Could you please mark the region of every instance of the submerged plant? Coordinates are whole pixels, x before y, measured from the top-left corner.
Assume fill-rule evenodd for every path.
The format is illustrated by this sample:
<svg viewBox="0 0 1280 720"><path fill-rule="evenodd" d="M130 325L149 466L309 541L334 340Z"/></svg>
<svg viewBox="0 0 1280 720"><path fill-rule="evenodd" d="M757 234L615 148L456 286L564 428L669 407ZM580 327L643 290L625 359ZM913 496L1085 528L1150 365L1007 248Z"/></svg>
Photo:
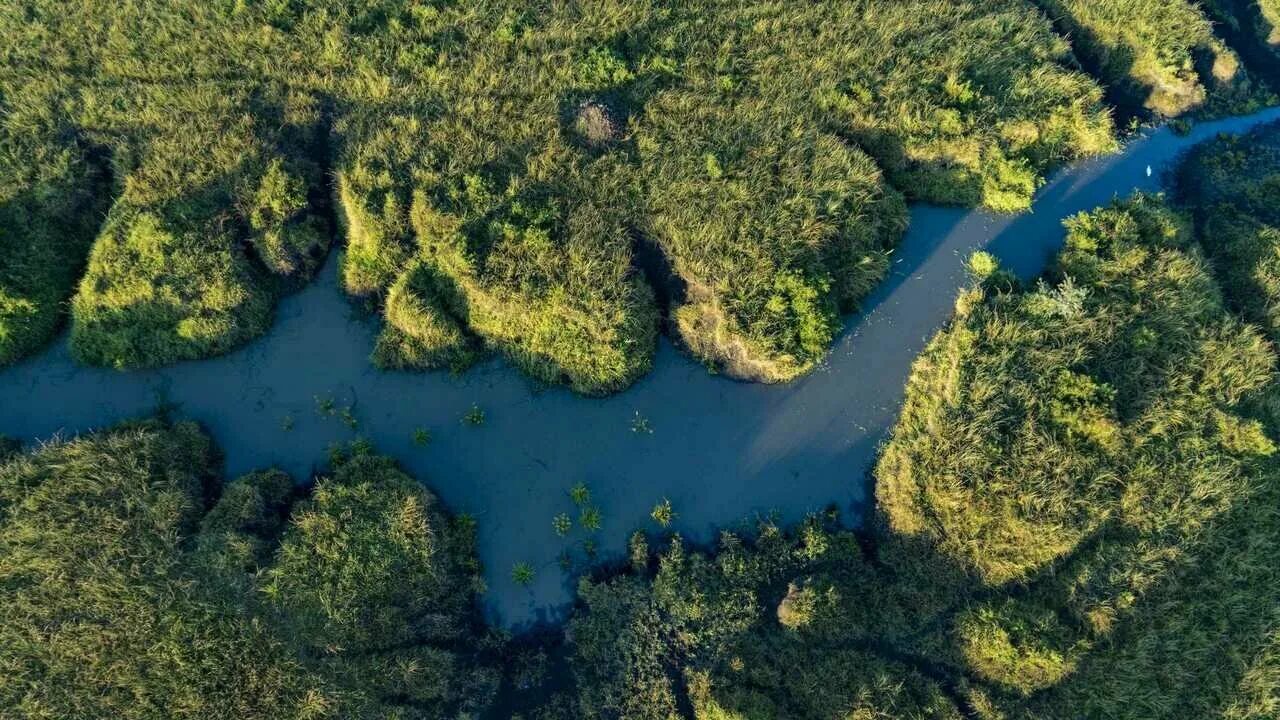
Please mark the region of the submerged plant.
<svg viewBox="0 0 1280 720"><path fill-rule="evenodd" d="M412 434L412 441L415 447L424 448L432 442L433 437L430 430L423 427L419 427L414 430Z"/></svg>
<svg viewBox="0 0 1280 720"><path fill-rule="evenodd" d="M588 505L582 508L579 518L579 524L586 532L595 532L601 529L602 523L602 516L600 511L597 507Z"/></svg>
<svg viewBox="0 0 1280 720"><path fill-rule="evenodd" d="M535 569L528 562L518 562L513 566L511 574L512 579L515 584L526 587L531 585L535 579L536 575Z"/></svg>
<svg viewBox="0 0 1280 720"><path fill-rule="evenodd" d="M642 434L653 434L654 430L649 420L636 411L631 423L631 429L633 433Z"/></svg>
<svg viewBox="0 0 1280 720"><path fill-rule="evenodd" d="M477 404L475 404L463 415L462 422L465 424L474 427L478 427L484 424L486 419L485 411Z"/></svg>
<svg viewBox="0 0 1280 720"><path fill-rule="evenodd" d="M572 530L572 521L570 517L567 513L560 513L553 518L552 525L557 536L564 537Z"/></svg>

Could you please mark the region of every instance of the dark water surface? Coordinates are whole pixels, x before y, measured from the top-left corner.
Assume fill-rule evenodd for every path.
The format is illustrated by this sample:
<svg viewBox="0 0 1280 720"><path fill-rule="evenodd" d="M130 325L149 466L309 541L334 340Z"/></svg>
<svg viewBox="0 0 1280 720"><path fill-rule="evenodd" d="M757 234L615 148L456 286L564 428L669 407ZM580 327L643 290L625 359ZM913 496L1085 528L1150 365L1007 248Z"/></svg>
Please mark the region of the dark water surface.
<svg viewBox="0 0 1280 720"><path fill-rule="evenodd" d="M788 386L747 385L714 376L663 341L652 373L626 393L604 400L581 398L561 389L539 391L498 360L458 377L378 372L367 362L377 330L376 322L356 318L338 288L333 260L316 283L282 302L271 335L229 356L154 371L125 373L79 367L70 360L65 340L28 362L0 371L0 434L35 440L82 432L152 412L160 398L177 406L177 415L202 422L225 453L228 475L275 465L304 480L324 461L329 444L363 435L434 489L454 511L472 514L479 523L479 550L489 587L484 603L492 618L511 627L559 617L572 597L573 586L557 560L566 549L582 559L582 530L557 538L551 520L560 512L577 515L567 490L584 481L602 513L603 527L594 537L602 560L619 557L632 530L657 529L648 516L655 503L669 497L678 516L673 527L696 541L710 541L719 529L774 512L785 523L833 504L855 522L869 498L866 474L897 414L911 362L951 313L958 289L967 282L962 265L972 251L985 247L1023 277L1035 276L1062 242L1062 219L1138 189L1159 190L1162 172L1180 152L1220 132L1238 132L1280 117L1280 107L1251 116L1201 125L1182 138L1163 128L1128 143L1124 152L1061 171L1038 195L1032 212L1013 217L972 210L917 206L888 278L849 322L824 368ZM358 430L317 411L316 397L332 396L339 408L353 404ZM516 562L528 562L538 570L532 587L516 587L509 575ZM460 422L475 403L487 418L478 428ZM421 426L434 435L429 445L417 448L411 434ZM653 433L632 431L637 412Z"/></svg>

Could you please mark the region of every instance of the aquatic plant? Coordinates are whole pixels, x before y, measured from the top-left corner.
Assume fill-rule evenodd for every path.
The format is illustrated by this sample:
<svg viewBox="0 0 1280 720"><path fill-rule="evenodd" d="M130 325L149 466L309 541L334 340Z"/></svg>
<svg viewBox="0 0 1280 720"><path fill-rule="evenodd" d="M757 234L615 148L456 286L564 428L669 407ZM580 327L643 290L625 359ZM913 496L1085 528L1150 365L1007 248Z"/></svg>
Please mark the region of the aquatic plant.
<svg viewBox="0 0 1280 720"><path fill-rule="evenodd" d="M511 574L512 580L515 584L526 587L532 584L536 576L536 571L529 563L523 562L519 562L513 565Z"/></svg>
<svg viewBox="0 0 1280 720"><path fill-rule="evenodd" d="M669 499L664 498L659 504L655 505L650 514L651 518L659 525L664 528L668 528L676 516L671 503Z"/></svg>
<svg viewBox="0 0 1280 720"><path fill-rule="evenodd" d="M432 442L433 436L430 430L423 427L419 427L414 430L411 436L412 442L415 447L421 448L425 448Z"/></svg>
<svg viewBox="0 0 1280 720"><path fill-rule="evenodd" d="M579 525L587 532L595 532L599 531L602 525L602 516L601 511L597 507L590 505L586 505L582 507L579 517Z"/></svg>
<svg viewBox="0 0 1280 720"><path fill-rule="evenodd" d="M554 531L557 536L562 537L568 535L572 528L572 521L567 513L559 513L552 519L552 526Z"/></svg>
<svg viewBox="0 0 1280 720"><path fill-rule="evenodd" d="M651 422L637 411L636 411L631 423L631 429L633 433L642 434L653 434L654 431Z"/></svg>
<svg viewBox="0 0 1280 720"><path fill-rule="evenodd" d="M587 485L583 482L579 482L572 487L569 492L570 497L573 503L581 507L586 506L590 501L590 491Z"/></svg>
<svg viewBox="0 0 1280 720"><path fill-rule="evenodd" d="M463 415L462 422L465 424L474 427L478 427L484 424L486 417L485 411L477 404L473 404L471 408Z"/></svg>

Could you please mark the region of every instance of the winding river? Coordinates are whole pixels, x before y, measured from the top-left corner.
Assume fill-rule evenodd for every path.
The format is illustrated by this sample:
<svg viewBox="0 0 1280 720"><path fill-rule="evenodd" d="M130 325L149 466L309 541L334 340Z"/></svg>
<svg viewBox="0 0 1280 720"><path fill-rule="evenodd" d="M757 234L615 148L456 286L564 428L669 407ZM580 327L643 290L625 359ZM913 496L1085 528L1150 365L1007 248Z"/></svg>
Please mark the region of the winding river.
<svg viewBox="0 0 1280 720"><path fill-rule="evenodd" d="M356 316L337 286L333 260L316 283L281 302L272 333L231 355L154 371L126 373L79 367L70 359L65 340L25 363L0 371L0 433L29 440L78 433L152 412L161 401L206 426L223 450L229 476L273 465L305 479L324 461L329 444L362 435L433 488L454 511L474 515L488 588L483 600L490 618L513 628L561 618L573 595L572 581L558 561L566 549L582 560L584 538L593 537L600 560L621 557L629 534L637 528L657 529L648 515L656 503L668 497L677 515L673 528L697 542L711 541L720 529L770 515L786 523L833 504L855 522L870 499L867 474L896 416L912 360L951 313L956 293L966 280L962 264L972 251L985 247L1021 276L1034 277L1063 241L1062 219L1138 189L1159 190L1163 170L1185 149L1220 132L1239 132L1280 117L1280 107L1253 115L1200 125L1183 137L1165 129L1143 133L1118 154L1073 166L1057 174L1037 195L1032 212L1010 217L977 210L916 206L890 275L849 321L823 368L787 386L746 385L715 376L662 341L653 372L626 393L604 400L582 398L562 389L538 390L498 359L459 377L378 372L367 361L378 329L375 321ZM602 528L591 537L578 528L563 539L553 531L552 518L562 512L577 516L567 490L582 481L602 513ZM358 428L317 409L317 398L332 397L338 409L350 406ZM510 569L524 561L538 571L528 588L513 584ZM478 427L460 421L475 404L486 414ZM415 428L429 429L433 439L423 447L413 441Z"/></svg>

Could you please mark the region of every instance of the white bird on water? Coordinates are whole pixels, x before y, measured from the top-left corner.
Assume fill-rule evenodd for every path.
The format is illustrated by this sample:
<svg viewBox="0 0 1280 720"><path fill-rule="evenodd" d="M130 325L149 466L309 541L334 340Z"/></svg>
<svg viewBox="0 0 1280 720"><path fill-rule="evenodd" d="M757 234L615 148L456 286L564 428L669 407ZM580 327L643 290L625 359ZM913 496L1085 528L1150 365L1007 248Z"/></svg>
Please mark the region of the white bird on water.
<svg viewBox="0 0 1280 720"><path fill-rule="evenodd" d="M1146 169L1146 173L1147 177L1151 177L1153 173L1153 169L1149 164Z"/></svg>

